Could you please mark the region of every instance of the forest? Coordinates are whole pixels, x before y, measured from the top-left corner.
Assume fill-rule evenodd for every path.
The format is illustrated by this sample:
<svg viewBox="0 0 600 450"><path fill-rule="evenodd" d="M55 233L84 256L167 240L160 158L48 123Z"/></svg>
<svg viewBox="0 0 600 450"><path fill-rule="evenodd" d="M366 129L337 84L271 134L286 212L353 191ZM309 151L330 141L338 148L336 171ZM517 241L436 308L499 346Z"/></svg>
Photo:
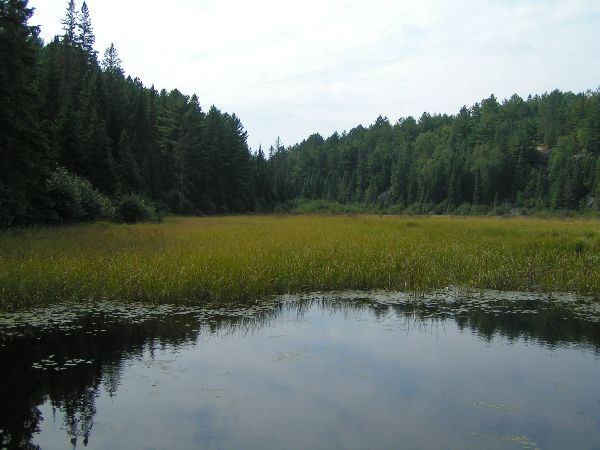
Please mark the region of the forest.
<svg viewBox="0 0 600 450"><path fill-rule="evenodd" d="M73 0L68 1L62 23L63 34L46 43L39 38L39 28L29 24L33 13L26 0L0 0L0 228L104 220L127 222L157 218L162 214L195 215L287 211L305 202L320 201L377 212L425 214L524 214L537 211L590 213L600 210L600 89L576 94L557 90L524 99L516 95L500 102L494 95L453 115L423 113L420 118L406 117L393 122L381 116L369 127L360 126L325 138L315 133L300 143L285 147L279 139L266 151L248 148L246 132L239 117L212 106L204 111L198 96L144 86L140 79L126 75L116 47L112 44L100 55L96 50L91 14L85 2L79 8Z"/></svg>

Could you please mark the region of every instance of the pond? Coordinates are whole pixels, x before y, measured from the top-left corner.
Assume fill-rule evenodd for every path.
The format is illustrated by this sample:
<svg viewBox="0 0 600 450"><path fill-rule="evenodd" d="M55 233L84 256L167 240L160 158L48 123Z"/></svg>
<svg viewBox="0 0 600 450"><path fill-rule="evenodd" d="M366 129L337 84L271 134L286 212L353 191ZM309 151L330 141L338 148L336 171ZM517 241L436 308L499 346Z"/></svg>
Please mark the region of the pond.
<svg viewBox="0 0 600 450"><path fill-rule="evenodd" d="M248 306L209 308L104 303L61 305L15 313L0 313L0 348L1 376L0 441L1 448L88 449L124 448L133 449L201 448L254 449L308 448L513 449L600 449L600 303L567 295L550 297L523 293L471 292L451 288L420 297L400 293L348 292L280 297Z"/></svg>

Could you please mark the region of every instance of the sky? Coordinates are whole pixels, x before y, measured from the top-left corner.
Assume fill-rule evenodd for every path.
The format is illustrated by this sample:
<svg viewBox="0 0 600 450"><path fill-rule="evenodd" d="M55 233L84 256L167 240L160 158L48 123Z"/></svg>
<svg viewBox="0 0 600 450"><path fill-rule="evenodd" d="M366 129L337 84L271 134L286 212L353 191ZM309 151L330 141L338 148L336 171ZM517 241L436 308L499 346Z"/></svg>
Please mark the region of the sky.
<svg viewBox="0 0 600 450"><path fill-rule="evenodd" d="M380 114L393 122L410 115L418 118L423 112L456 114L463 105L469 106L493 94L501 101L516 93L524 98L556 89L577 92L600 87L600 0L298 0L87 0L100 59L108 46L114 42L127 75L140 78L146 86L178 90L187 95L197 94L205 112L213 104L223 111L237 114L248 133L248 142L252 149L271 147L278 135L285 146L296 144L315 132L325 136L373 123ZM41 26L41 36L46 42L61 32L60 20L65 16L68 0L29 0L35 12L29 24ZM83 0L76 0L79 9Z"/></svg>

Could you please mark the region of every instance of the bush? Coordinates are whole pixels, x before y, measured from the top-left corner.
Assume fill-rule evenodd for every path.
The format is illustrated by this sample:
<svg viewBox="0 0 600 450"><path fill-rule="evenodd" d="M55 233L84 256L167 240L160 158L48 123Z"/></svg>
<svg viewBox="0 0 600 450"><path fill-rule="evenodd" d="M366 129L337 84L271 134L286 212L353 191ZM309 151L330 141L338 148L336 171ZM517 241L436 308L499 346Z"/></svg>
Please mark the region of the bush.
<svg viewBox="0 0 600 450"><path fill-rule="evenodd" d="M56 216L55 219L60 222L73 222L82 219L84 212L81 203L81 197L78 184L77 177L71 174L64 168L59 168L51 173L48 183L48 188L53 207L53 210Z"/></svg>
<svg viewBox="0 0 600 450"><path fill-rule="evenodd" d="M274 208L274 212L277 214L288 214L295 210L296 207L298 206L299 202L298 200L288 200L286 201L277 203Z"/></svg>
<svg viewBox="0 0 600 450"><path fill-rule="evenodd" d="M483 215L487 213L488 209L486 205L480 204L472 204L471 207L470 213L467 215Z"/></svg>
<svg viewBox="0 0 600 450"><path fill-rule="evenodd" d="M105 196L93 187L89 181L70 173L65 168L57 168L50 176L48 183L48 189L54 215L53 220L64 223L80 221L93 221L105 219L110 220L114 215L114 207L109 198Z"/></svg>
<svg viewBox="0 0 600 450"><path fill-rule="evenodd" d="M508 215L511 213L512 207L509 203L502 203L502 204L495 206L493 206L491 212L490 210L490 214L498 216L503 216Z"/></svg>
<svg viewBox="0 0 600 450"><path fill-rule="evenodd" d="M117 207L115 219L119 222L131 224L134 223L146 221L159 222L161 218L153 204L148 200L136 194L130 194L122 197Z"/></svg>
<svg viewBox="0 0 600 450"><path fill-rule="evenodd" d="M422 214L421 204L417 203L414 203L410 205L404 210L404 214L409 215L417 215Z"/></svg>
<svg viewBox="0 0 600 450"><path fill-rule="evenodd" d="M77 185L80 198L80 203L83 210L82 220L88 221L105 220L112 220L115 214L115 209L110 199L102 194L92 186L88 180L77 177Z"/></svg>
<svg viewBox="0 0 600 450"><path fill-rule="evenodd" d="M402 215L404 211L404 209L403 205L399 204L395 204L388 207L386 211L387 214L396 215Z"/></svg>
<svg viewBox="0 0 600 450"><path fill-rule="evenodd" d="M333 214L338 214L343 213L343 205L337 203L322 199L318 199L314 200L301 200L294 210L295 213L305 214L309 213L318 214L328 213Z"/></svg>
<svg viewBox="0 0 600 450"><path fill-rule="evenodd" d="M472 211L472 207L470 203L462 203L462 204L455 208L453 212L454 215L461 216L466 216L470 215Z"/></svg>
<svg viewBox="0 0 600 450"><path fill-rule="evenodd" d="M294 203L290 203L289 205L294 213L299 214L355 214L372 212L370 209L363 205L357 204L344 204L328 200L321 199L309 200L304 199Z"/></svg>

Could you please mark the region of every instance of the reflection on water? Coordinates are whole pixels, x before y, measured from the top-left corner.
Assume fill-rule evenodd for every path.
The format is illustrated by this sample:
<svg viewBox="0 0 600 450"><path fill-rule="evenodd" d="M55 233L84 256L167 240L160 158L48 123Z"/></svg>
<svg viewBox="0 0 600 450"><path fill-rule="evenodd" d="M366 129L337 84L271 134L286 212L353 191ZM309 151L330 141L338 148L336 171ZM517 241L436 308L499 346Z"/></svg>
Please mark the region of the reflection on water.
<svg viewBox="0 0 600 450"><path fill-rule="evenodd" d="M600 449L600 312L597 302L569 297L544 299L527 294L486 293L477 295L452 290L417 299L401 294L371 293L345 293L283 297L249 307L211 309L140 305L118 306L111 304L58 306L26 312L0 315L0 363L3 371L0 386L0 443L2 448L442 448L571 448Z"/></svg>

